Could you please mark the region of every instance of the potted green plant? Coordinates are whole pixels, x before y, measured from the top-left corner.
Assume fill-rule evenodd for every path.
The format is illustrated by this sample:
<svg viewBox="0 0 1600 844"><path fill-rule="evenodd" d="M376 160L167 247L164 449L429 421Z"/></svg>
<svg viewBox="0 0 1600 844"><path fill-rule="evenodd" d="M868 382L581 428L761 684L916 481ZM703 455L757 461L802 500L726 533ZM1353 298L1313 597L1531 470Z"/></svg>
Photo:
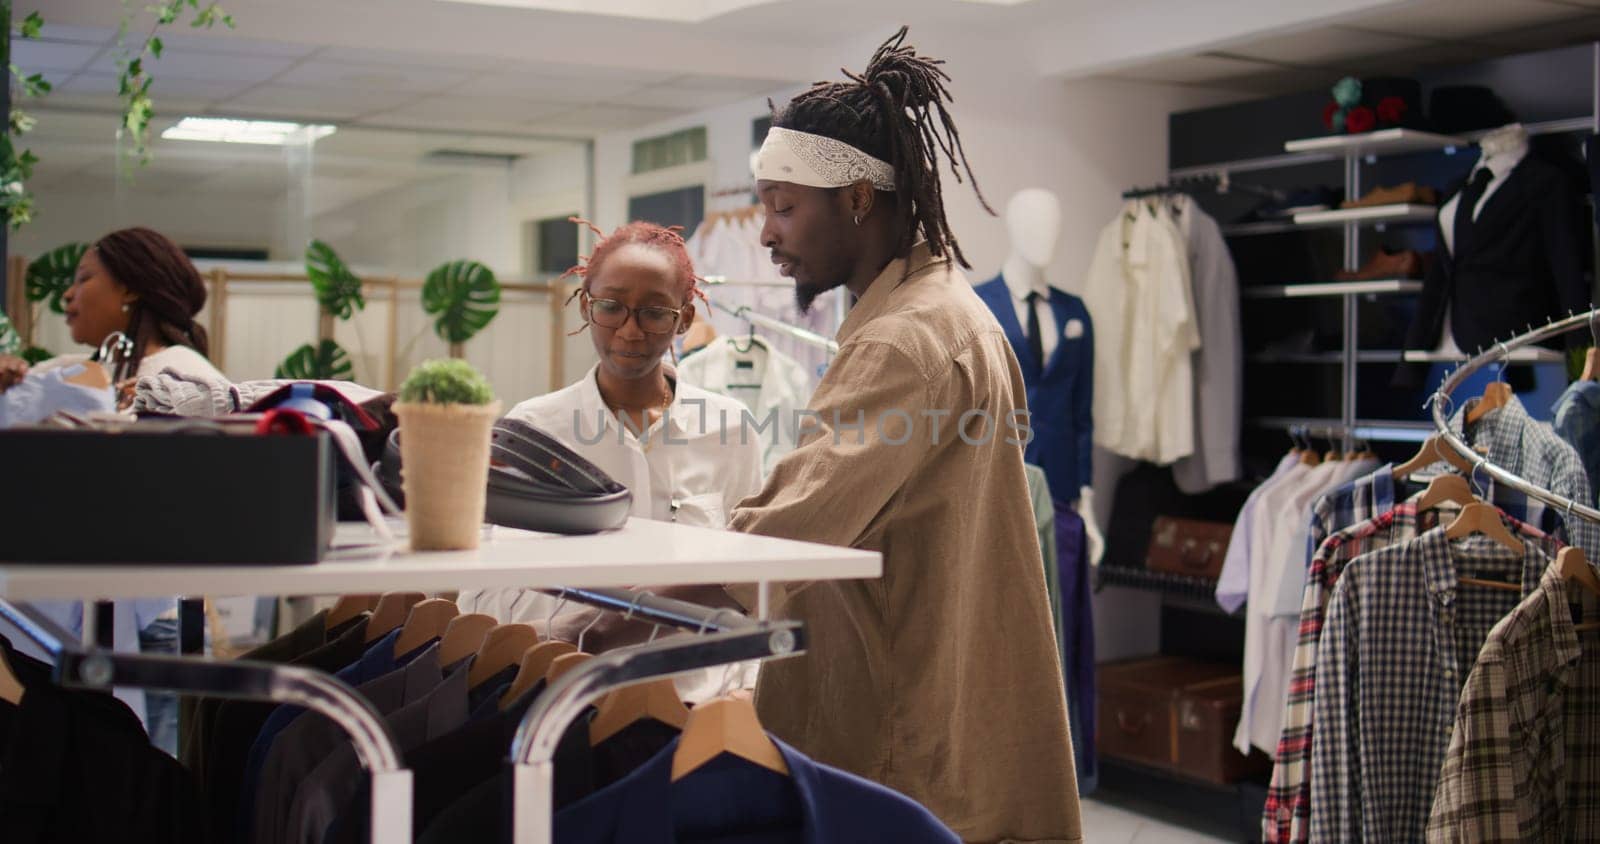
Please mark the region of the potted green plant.
<svg viewBox="0 0 1600 844"><path fill-rule="evenodd" d="M491 430L502 409L485 377L463 359L425 361L413 369L403 383L393 410L399 421L403 487L412 549L418 550L476 549L484 517Z"/></svg>

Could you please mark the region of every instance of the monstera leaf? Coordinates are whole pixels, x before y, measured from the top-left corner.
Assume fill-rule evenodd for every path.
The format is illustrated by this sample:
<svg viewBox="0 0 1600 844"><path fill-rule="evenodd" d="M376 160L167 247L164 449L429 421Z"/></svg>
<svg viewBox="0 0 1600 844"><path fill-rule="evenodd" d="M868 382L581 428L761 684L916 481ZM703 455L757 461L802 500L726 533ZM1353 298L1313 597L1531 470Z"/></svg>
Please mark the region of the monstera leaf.
<svg viewBox="0 0 1600 844"><path fill-rule="evenodd" d="M308 245L305 255L306 272L321 307L341 320L347 320L356 311L364 309L365 303L360 279L348 268L331 247L319 240L314 240Z"/></svg>
<svg viewBox="0 0 1600 844"><path fill-rule="evenodd" d="M499 283L490 269L475 261L459 260L442 265L428 275L422 291L422 306L429 315L435 316L434 329L440 338L454 345L464 343L490 323L497 316L501 292Z"/></svg>
<svg viewBox="0 0 1600 844"><path fill-rule="evenodd" d="M293 352L277 367L274 377L280 379L307 380L349 380L353 374L353 367L347 352L333 340L324 339L315 347L310 344L304 344Z"/></svg>
<svg viewBox="0 0 1600 844"><path fill-rule="evenodd" d="M64 313L62 298L73 283L79 261L88 248L87 243L75 242L64 245L42 255L28 266L25 279L26 294L29 301L38 302L48 299L48 308L57 313Z"/></svg>

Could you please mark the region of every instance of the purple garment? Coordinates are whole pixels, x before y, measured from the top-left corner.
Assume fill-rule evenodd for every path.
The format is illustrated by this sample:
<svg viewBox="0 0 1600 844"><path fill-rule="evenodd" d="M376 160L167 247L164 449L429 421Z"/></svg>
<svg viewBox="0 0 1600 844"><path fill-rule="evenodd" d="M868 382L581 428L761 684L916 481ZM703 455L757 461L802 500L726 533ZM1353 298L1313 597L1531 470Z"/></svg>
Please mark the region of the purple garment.
<svg viewBox="0 0 1600 844"><path fill-rule="evenodd" d="M1094 790L1097 779L1097 765L1095 749L1096 706L1095 685L1095 651L1085 522L1069 503L1055 501L1054 505L1057 557L1063 619L1061 653L1067 688L1068 712L1080 793L1087 794Z"/></svg>

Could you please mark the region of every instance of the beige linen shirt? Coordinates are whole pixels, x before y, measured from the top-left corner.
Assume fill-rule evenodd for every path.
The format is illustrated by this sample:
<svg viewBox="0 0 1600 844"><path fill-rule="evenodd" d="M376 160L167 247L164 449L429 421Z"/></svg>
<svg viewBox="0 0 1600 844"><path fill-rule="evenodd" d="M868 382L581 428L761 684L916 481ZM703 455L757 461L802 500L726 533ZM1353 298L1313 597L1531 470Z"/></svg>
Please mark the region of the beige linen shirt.
<svg viewBox="0 0 1600 844"><path fill-rule="evenodd" d="M738 505L729 526L747 532L880 551L884 559L881 579L773 585L776 614L806 621L810 644L806 655L762 666L756 702L764 726L815 759L884 784L925 805L967 842L1073 842L1081 840L1079 808L1060 666L1022 455L1025 395L1020 369L998 324L955 267L919 244L908 258L889 263L839 329L840 351L816 390L798 448L778 462L761 492ZM747 606L752 604L750 588L730 588Z"/></svg>

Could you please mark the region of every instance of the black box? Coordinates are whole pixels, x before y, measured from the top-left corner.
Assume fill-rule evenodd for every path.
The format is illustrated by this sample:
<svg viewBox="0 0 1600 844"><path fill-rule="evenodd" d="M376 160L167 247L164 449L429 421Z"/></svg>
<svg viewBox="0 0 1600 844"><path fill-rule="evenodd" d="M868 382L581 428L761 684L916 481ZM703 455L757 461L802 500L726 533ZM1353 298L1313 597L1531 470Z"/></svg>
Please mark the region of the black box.
<svg viewBox="0 0 1600 844"><path fill-rule="evenodd" d="M118 431L27 429L0 432L0 561L28 563L306 564L320 561L331 543L335 522L335 453L327 434L295 436L224 432L219 428L179 431L172 424L137 424Z"/></svg>

